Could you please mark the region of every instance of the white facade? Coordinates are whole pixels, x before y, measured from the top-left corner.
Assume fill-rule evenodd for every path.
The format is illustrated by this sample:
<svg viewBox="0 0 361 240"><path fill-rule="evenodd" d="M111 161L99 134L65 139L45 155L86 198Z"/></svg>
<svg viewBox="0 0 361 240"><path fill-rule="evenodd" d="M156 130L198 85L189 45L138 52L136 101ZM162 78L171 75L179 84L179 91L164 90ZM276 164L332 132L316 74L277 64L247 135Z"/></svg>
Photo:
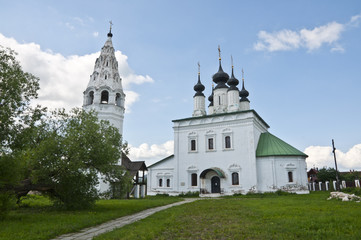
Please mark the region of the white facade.
<svg viewBox="0 0 361 240"><path fill-rule="evenodd" d="M112 34L108 32L108 38L101 50L100 56L96 60L93 73L91 76L87 87L83 94L83 110L93 110L97 113L100 120L107 120L118 129L121 136L123 132L124 108L125 95L122 86L122 80L120 77L118 69L118 63L115 57L114 50L112 43Z"/></svg>
<svg viewBox="0 0 361 240"><path fill-rule="evenodd" d="M204 195L212 194L221 195L244 194L248 192L267 192L281 190L302 193L307 193L306 155L269 133L267 123L253 110L249 108L248 92L244 88L244 81L241 92L236 86L239 81L235 79L232 70L232 76L227 83L231 87L225 86L228 74L224 73L220 65L220 70L213 77L213 81L218 84L210 98L211 102L208 115L194 115L195 111L192 117L178 120L174 120L174 154L148 167L148 194L153 195L161 193L166 193L173 195L189 192L199 192ZM195 87L196 95L201 95L199 81ZM194 104L194 111L205 107ZM280 148L273 148L276 144Z"/></svg>

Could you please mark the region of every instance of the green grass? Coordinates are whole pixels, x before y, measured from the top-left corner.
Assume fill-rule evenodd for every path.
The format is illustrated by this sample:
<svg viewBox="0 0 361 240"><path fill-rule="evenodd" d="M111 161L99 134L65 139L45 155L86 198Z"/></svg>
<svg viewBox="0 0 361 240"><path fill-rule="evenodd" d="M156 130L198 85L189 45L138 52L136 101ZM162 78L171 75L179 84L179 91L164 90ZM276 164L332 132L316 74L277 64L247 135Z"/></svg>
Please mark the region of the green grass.
<svg viewBox="0 0 361 240"><path fill-rule="evenodd" d="M145 199L119 200L99 200L93 209L89 210L75 211L66 211L57 209L51 206L52 203L46 198L37 196L33 196L23 200L20 208L11 211L9 215L4 221L0 221L0 239L25 239L48 239L53 238L59 235L71 232L75 232L83 228L99 224L106 221L141 211L150 208L168 204L180 200L180 198L168 197L153 197Z"/></svg>
<svg viewBox="0 0 361 240"><path fill-rule="evenodd" d="M95 240L114 239L360 239L361 233L361 203L353 202L344 202L337 200L327 200L329 192L316 192L308 195L292 195L278 196L274 194L266 195L251 195L221 199L207 200L202 200L164 210L138 222L99 236Z"/></svg>

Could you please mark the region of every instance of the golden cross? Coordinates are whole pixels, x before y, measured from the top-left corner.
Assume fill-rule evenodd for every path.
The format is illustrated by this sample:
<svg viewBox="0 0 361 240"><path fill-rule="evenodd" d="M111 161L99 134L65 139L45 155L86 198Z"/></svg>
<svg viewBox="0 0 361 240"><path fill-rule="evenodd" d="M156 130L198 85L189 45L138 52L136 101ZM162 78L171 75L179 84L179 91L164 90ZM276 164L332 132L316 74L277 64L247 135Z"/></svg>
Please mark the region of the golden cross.
<svg viewBox="0 0 361 240"><path fill-rule="evenodd" d="M113 21L109 21L110 25L110 31L111 31L113 23L111 22Z"/></svg>
<svg viewBox="0 0 361 240"><path fill-rule="evenodd" d="M200 74L200 62L198 60L198 74Z"/></svg>
<svg viewBox="0 0 361 240"><path fill-rule="evenodd" d="M221 52L220 45L218 45L219 59L220 61L221 59Z"/></svg>

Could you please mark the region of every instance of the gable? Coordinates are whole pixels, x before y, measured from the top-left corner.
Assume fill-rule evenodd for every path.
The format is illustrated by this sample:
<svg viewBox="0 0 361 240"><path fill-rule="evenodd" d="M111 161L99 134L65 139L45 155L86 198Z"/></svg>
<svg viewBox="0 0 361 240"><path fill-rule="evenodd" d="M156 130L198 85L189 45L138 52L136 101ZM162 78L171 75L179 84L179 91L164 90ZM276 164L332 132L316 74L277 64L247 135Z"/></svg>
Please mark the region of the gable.
<svg viewBox="0 0 361 240"><path fill-rule="evenodd" d="M148 169L150 168L154 168L152 167L158 166L174 159L174 154L173 154L169 156L149 166L148 165Z"/></svg>

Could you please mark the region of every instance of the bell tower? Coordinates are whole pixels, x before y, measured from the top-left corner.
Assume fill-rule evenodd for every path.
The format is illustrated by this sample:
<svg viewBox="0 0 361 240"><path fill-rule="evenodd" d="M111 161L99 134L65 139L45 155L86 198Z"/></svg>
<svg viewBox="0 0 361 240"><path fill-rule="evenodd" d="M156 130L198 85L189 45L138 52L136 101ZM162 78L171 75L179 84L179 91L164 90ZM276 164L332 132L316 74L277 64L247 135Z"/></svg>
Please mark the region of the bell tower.
<svg viewBox="0 0 361 240"><path fill-rule="evenodd" d="M115 127L116 127L121 135L123 134L124 107L125 95L122 86L122 80L120 77L118 69L118 63L115 57L115 51L113 47L112 40L113 35L111 32L112 26L112 22L110 22L110 29L105 43L101 50L100 56L96 60L93 72L91 76L87 87L83 94L83 110L95 110L100 120L107 120Z"/></svg>

